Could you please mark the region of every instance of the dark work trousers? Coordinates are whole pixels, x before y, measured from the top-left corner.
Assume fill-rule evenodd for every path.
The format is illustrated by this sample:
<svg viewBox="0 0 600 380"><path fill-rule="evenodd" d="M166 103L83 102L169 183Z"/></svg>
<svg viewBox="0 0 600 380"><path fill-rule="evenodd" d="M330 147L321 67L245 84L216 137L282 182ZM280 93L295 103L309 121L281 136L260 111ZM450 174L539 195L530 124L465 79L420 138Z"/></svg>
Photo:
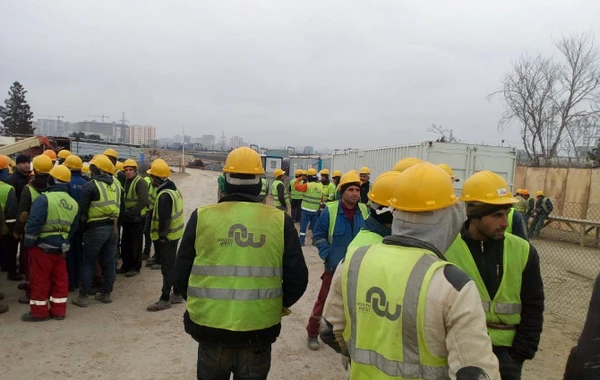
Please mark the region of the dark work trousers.
<svg viewBox="0 0 600 380"><path fill-rule="evenodd" d="M145 217L146 218L142 218L145 220L144 227L144 244L143 253L148 255L150 254L152 242L150 234L151 220L151 214L152 213L148 212Z"/></svg>
<svg viewBox="0 0 600 380"><path fill-rule="evenodd" d="M494 354L496 355L499 362L500 375L502 380L521 380L521 375L522 371L523 363L518 363L510 356L509 351L506 347L496 348L498 347L493 347Z"/></svg>
<svg viewBox="0 0 600 380"><path fill-rule="evenodd" d="M139 222L123 222L122 227L121 252L123 263L122 265L123 271L129 271L133 270L139 272L141 268L142 259L141 258L143 239L143 224L140 220Z"/></svg>
<svg viewBox="0 0 600 380"><path fill-rule="evenodd" d="M176 240L166 240L162 242L158 240L154 242L155 248L155 252L159 255L161 267L161 271L163 282L161 293L161 299L168 302L175 279L175 268L174 266L179 239ZM173 288L173 293L179 294L177 290Z"/></svg>
<svg viewBox="0 0 600 380"><path fill-rule="evenodd" d="M260 380L267 379L271 364L271 345L257 346L233 347L224 347L199 343L198 351L197 370L197 380L229 380L232 373L234 380L250 379L255 380Z"/></svg>
<svg viewBox="0 0 600 380"><path fill-rule="evenodd" d="M81 274L82 256L83 232L81 225L73 235L68 254L67 259L68 283L70 288L78 288Z"/></svg>
<svg viewBox="0 0 600 380"><path fill-rule="evenodd" d="M300 222L302 209L301 208L302 199L292 199L291 202L291 216L294 222Z"/></svg>
<svg viewBox="0 0 600 380"><path fill-rule="evenodd" d="M19 274L25 275L25 279L27 280L28 268L28 259L27 250L28 249L24 248L23 240L22 238L18 240L19 248L19 255L18 259L19 265Z"/></svg>
<svg viewBox="0 0 600 380"><path fill-rule="evenodd" d="M108 295L112 292L115 279L115 253L117 241L117 236L114 225L108 225L106 226L98 226L87 229L83 237L84 245L82 257L82 262L80 284L79 294L85 296L91 294L92 283L96 270L97 263L100 262L102 269L103 282L101 292Z"/></svg>
<svg viewBox="0 0 600 380"><path fill-rule="evenodd" d="M319 336L319 327L325 303L331 284L333 276L333 272L324 271L321 277L322 282L321 287L317 299L314 304L313 309L306 328L307 330L308 336L315 338Z"/></svg>
<svg viewBox="0 0 600 380"><path fill-rule="evenodd" d="M0 237L0 253L1 265L2 272L8 272L8 274L17 274L17 255L19 240L15 239L11 232Z"/></svg>

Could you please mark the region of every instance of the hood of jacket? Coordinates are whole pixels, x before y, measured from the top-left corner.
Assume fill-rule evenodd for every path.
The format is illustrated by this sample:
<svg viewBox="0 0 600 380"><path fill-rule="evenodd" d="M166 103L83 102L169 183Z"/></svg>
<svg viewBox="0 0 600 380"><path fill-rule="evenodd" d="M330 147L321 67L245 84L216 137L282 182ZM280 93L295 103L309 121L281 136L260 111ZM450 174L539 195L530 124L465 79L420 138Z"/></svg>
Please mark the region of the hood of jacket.
<svg viewBox="0 0 600 380"><path fill-rule="evenodd" d="M114 182L114 178L108 174L103 173L101 174L95 175L91 178L94 180L96 180L107 183L107 184L111 184Z"/></svg>

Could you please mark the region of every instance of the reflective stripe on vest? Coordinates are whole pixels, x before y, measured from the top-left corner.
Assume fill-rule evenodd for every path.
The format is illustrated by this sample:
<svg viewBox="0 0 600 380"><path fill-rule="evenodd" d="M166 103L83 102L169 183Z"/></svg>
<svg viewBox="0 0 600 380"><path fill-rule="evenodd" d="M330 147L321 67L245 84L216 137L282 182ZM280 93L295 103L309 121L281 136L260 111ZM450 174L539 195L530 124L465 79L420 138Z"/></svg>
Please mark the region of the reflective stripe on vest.
<svg viewBox="0 0 600 380"><path fill-rule="evenodd" d="M299 178L295 178L290 181L291 197L291 199L297 200L301 200L303 197L303 193L295 189L295 184L297 183L298 179Z"/></svg>
<svg viewBox="0 0 600 380"><path fill-rule="evenodd" d="M329 182L328 185L323 185L323 201L326 202L330 202L335 200L336 190L337 190L335 185L331 182Z"/></svg>
<svg viewBox="0 0 600 380"><path fill-rule="evenodd" d="M261 196L265 196L267 195L268 187L268 182L265 177L261 177L261 191L259 195Z"/></svg>
<svg viewBox="0 0 600 380"><path fill-rule="evenodd" d="M337 220L338 213L339 207L341 201L337 201L333 202L327 203L327 207L329 211L329 221L328 240L331 245L335 229L335 224ZM364 221L368 216L368 212L367 208L365 204L358 202L358 206Z"/></svg>
<svg viewBox="0 0 600 380"><path fill-rule="evenodd" d="M151 181L149 176L146 177L144 177L145 182L146 181L148 188L149 201L147 207L146 205L146 210L153 210L157 195L157 191L155 187L151 185Z"/></svg>
<svg viewBox="0 0 600 380"><path fill-rule="evenodd" d="M383 237L377 233L367 230L363 228L359 232L351 242L348 247L348 250L355 249L362 247L381 243L383 241Z"/></svg>
<svg viewBox="0 0 600 380"><path fill-rule="evenodd" d="M274 204L277 208L282 206L280 201L279 200L278 191L277 189L279 184L280 184L284 185L284 195L285 199L289 204L289 195L286 189L285 190L285 186L282 181L278 180L275 180L272 184L271 189L271 193L273 197Z"/></svg>
<svg viewBox="0 0 600 380"><path fill-rule="evenodd" d="M234 331L246 331L261 330L278 324L281 320L282 296L282 266L284 246L284 213L261 203L231 201L202 207L197 210L197 222L195 248L196 254L188 283L188 291L187 308L190 318L198 325Z"/></svg>
<svg viewBox="0 0 600 380"><path fill-rule="evenodd" d="M99 199L90 203L88 214L88 222L91 222L110 219L110 220L114 220L118 219L120 213L121 195L121 187L114 183L110 184L96 180L92 180L97 188L99 195Z"/></svg>
<svg viewBox="0 0 600 380"><path fill-rule="evenodd" d="M7 208L6 206L8 198L8 195L13 187L10 185L4 182L0 181L0 204L4 213L5 218L6 220L6 216ZM9 232L8 226L4 222L3 224L2 230L1 234L4 235L8 234Z"/></svg>
<svg viewBox="0 0 600 380"><path fill-rule="evenodd" d="M303 193L303 197L301 207L302 209L307 211L316 212L319 210L322 199L322 184L317 182L308 182L307 185L307 190Z"/></svg>
<svg viewBox="0 0 600 380"><path fill-rule="evenodd" d="M354 251L348 251L343 270L342 290L347 324L343 333L352 362L350 370L350 378L370 379L385 378L410 379L449 379L447 358L437 357L431 354L427 346L425 331L425 306L427 293L433 272L449 264L436 258L431 252L422 249L392 246L378 244L370 246L361 247ZM446 337L438 337L442 342ZM403 304L397 304L401 299Z"/></svg>
<svg viewBox="0 0 600 380"><path fill-rule="evenodd" d="M166 194L171 197L172 204L169 230L166 236L167 240L175 240L180 239L183 235L185 224L183 212L183 201L182 196L179 190L166 189L159 192L157 199L163 194ZM160 219L159 212L159 207L157 207L153 212L151 224L151 241L159 240L159 223Z"/></svg>
<svg viewBox="0 0 600 380"><path fill-rule="evenodd" d="M514 208L510 208L508 213L507 214L507 227L505 231L505 232L513 234L512 233L512 229L514 212L515 210Z"/></svg>
<svg viewBox="0 0 600 380"><path fill-rule="evenodd" d="M543 197L541 201L541 205L542 209L546 212L548 212L548 209L547 202L549 198L545 197Z"/></svg>
<svg viewBox="0 0 600 380"><path fill-rule="evenodd" d="M43 226L39 237L42 238L54 235L59 235L64 239L68 238L71 226L78 214L78 204L74 199L65 192L53 192L45 192L44 195L47 199L47 217L46 222Z"/></svg>
<svg viewBox="0 0 600 380"><path fill-rule="evenodd" d="M129 210L134 207L137 203L139 199L139 195L137 193L136 188L138 183L141 179L140 175L136 175L136 176L131 182L126 192L124 201L125 203L125 208ZM141 211L140 215L145 215L147 209L145 206Z"/></svg>
<svg viewBox="0 0 600 380"><path fill-rule="evenodd" d="M482 306L486 314L486 320L488 324L514 326L514 329L496 329L488 327L488 333L494 345L499 346L512 346L517 326L521 320L520 312L522 308L520 296L523 272L527 263L529 254L529 243L522 239L511 234L505 234L503 252L503 276L496 294L492 301L471 253L468 247L459 235L445 254L447 260L457 265L475 282L482 300Z"/></svg>

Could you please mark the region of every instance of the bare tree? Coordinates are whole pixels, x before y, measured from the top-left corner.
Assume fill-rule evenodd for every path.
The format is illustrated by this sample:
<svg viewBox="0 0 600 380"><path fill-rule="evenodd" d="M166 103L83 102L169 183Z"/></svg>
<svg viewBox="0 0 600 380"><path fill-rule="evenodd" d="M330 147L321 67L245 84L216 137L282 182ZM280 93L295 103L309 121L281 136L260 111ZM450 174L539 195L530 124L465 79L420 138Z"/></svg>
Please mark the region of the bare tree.
<svg viewBox="0 0 600 380"><path fill-rule="evenodd" d="M563 37L554 43L560 54L560 61L540 55L534 57L524 55L514 62L512 70L502 78L503 89L490 95L489 98L499 94L503 96L507 108L499 122L499 128L503 129L513 122L520 123L521 138L529 159L539 164L550 161L561 153L574 152L578 158L578 148L592 125L595 126L600 115L600 55L594 42L593 36L589 34Z"/></svg>
<svg viewBox="0 0 600 380"><path fill-rule="evenodd" d="M454 135L453 134L453 130L445 128L444 127L440 125L432 124L427 130L427 132L433 133L441 136L436 140L436 142L440 142L455 143L460 142L460 140L456 139Z"/></svg>

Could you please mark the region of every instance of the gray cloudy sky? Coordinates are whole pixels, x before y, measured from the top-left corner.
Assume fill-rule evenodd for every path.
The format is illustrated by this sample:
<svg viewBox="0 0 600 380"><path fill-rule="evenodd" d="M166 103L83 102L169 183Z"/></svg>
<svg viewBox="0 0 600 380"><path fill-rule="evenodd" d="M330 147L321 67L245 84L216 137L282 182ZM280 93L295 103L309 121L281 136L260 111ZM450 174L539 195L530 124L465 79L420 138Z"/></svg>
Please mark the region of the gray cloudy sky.
<svg viewBox="0 0 600 380"><path fill-rule="evenodd" d="M600 0L409 1L321 1L305 0L176 1L6 0L0 2L0 97L4 97L12 81L19 80L26 88L35 115L66 115L66 120L77 121L84 115L108 114L112 121L120 118L123 110L131 123L156 125L159 137L170 137L186 126L186 134L198 137L205 133L243 136L245 140L267 146L308 145L331 148L372 147L410 143L435 138L425 131L432 122L454 129L456 136L465 141L498 144L503 138L514 145L520 144L516 127L499 135L496 125L503 109L500 99L489 104L485 96L498 89L501 76L522 52L552 51L552 37L589 30L600 39Z"/></svg>

